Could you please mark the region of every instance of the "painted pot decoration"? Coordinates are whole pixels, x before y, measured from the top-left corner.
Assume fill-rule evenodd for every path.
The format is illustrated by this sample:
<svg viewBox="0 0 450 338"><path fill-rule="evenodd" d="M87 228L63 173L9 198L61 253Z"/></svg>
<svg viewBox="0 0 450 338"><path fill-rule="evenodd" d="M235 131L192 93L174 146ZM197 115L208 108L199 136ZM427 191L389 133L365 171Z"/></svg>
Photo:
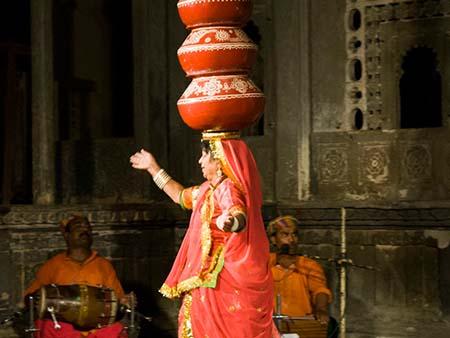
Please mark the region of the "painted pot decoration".
<svg viewBox="0 0 450 338"><path fill-rule="evenodd" d="M220 76L211 76L194 78L177 103L179 112L184 122L190 127L197 130L234 130L246 128L257 120L264 108L264 95L256 85L245 75L222 75Z"/></svg>
<svg viewBox="0 0 450 338"><path fill-rule="evenodd" d="M182 21L187 28L191 29L197 27L227 25L241 27L249 20L252 9L252 0L179 0L177 4L179 14Z"/></svg>
<svg viewBox="0 0 450 338"><path fill-rule="evenodd" d="M192 31L178 50L178 56L181 66L188 76L199 76L234 73L232 74L248 73L256 59L257 47L241 28L223 27L198 28Z"/></svg>

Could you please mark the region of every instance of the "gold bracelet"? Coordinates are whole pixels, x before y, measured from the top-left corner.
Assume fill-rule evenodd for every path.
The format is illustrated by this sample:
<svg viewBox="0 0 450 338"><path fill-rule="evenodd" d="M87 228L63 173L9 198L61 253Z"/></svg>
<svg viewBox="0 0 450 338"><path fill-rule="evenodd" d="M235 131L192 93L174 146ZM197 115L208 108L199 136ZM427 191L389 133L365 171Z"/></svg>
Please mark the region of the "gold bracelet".
<svg viewBox="0 0 450 338"><path fill-rule="evenodd" d="M163 189L168 182L172 179L168 173L163 169L160 169L157 174L153 177L153 180L158 187L159 189L163 190Z"/></svg>

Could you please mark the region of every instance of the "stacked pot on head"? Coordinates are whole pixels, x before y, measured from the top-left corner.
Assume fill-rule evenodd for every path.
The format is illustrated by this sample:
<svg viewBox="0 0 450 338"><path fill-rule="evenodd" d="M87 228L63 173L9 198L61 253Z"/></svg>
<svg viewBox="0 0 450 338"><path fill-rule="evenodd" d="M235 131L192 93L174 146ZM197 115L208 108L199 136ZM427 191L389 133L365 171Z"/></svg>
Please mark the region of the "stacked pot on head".
<svg viewBox="0 0 450 338"><path fill-rule="evenodd" d="M250 79L248 75L256 59L257 47L241 28L249 20L252 9L252 0L178 0L178 10L182 21L191 32L177 52L181 66L188 76L194 78L177 103L182 120L190 127L197 130L210 130L219 131L240 130L250 125L257 120L264 108L264 95Z"/></svg>

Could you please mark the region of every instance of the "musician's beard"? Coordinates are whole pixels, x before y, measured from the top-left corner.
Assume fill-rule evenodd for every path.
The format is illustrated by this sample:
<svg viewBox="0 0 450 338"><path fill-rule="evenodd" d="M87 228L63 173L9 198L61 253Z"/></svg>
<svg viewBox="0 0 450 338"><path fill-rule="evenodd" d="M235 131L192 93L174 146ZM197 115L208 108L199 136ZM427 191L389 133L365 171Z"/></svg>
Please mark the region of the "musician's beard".
<svg viewBox="0 0 450 338"><path fill-rule="evenodd" d="M93 243L93 239L91 235L87 232L84 232L79 235L77 239L76 239L71 243L73 248L78 248L90 250L91 247Z"/></svg>
<svg viewBox="0 0 450 338"><path fill-rule="evenodd" d="M291 245L287 244L284 244L279 247L278 252L279 255L295 255L296 253L295 247Z"/></svg>

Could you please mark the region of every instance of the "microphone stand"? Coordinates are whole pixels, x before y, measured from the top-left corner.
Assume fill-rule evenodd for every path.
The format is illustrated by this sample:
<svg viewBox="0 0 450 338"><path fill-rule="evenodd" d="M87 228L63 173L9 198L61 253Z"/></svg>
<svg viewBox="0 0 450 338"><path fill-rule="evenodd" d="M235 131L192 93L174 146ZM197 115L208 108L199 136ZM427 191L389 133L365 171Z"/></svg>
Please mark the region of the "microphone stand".
<svg viewBox="0 0 450 338"><path fill-rule="evenodd" d="M30 337L34 337L34 332L36 332L40 330L36 328L34 322L34 297L31 295L30 294L29 299L30 318L29 321L29 328L25 329L25 332L30 334Z"/></svg>
<svg viewBox="0 0 450 338"><path fill-rule="evenodd" d="M339 268L339 281L340 279L339 288L339 313L340 317L339 322L339 338L346 338L346 307L347 285L347 266L355 267L357 268L369 270L379 270L373 266L365 265L361 265L355 264L352 260L347 258L346 235L346 210L343 206L341 210L340 243L340 253L339 258L323 258L319 256L311 256L305 255L303 256L318 260L324 260L335 263Z"/></svg>
<svg viewBox="0 0 450 338"><path fill-rule="evenodd" d="M281 294L278 293L276 296L276 313L273 317L274 320L275 318L276 325L280 330L281 328L281 321L286 317L281 314Z"/></svg>
<svg viewBox="0 0 450 338"><path fill-rule="evenodd" d="M346 318L345 314L346 310L347 282L347 266L369 270L380 270L373 266L355 264L352 259L347 258L346 235L346 209L341 207L340 245L340 254L337 259L333 257L329 258L325 258L320 256L311 255L300 253L298 255L313 259L335 263L339 268L339 301L340 318L339 323L339 338L346 338ZM292 318L294 317L284 316L279 313L277 309L277 314L272 317L278 321L287 318ZM278 296L277 298L277 307L278 309Z"/></svg>
<svg viewBox="0 0 450 338"><path fill-rule="evenodd" d="M341 260L339 264L340 268L340 318L339 333L341 338L346 338L346 319L345 315L346 305L346 282L347 268L345 263L344 265L344 261L347 261L346 254L346 209L341 207L341 229L340 233L341 243Z"/></svg>

